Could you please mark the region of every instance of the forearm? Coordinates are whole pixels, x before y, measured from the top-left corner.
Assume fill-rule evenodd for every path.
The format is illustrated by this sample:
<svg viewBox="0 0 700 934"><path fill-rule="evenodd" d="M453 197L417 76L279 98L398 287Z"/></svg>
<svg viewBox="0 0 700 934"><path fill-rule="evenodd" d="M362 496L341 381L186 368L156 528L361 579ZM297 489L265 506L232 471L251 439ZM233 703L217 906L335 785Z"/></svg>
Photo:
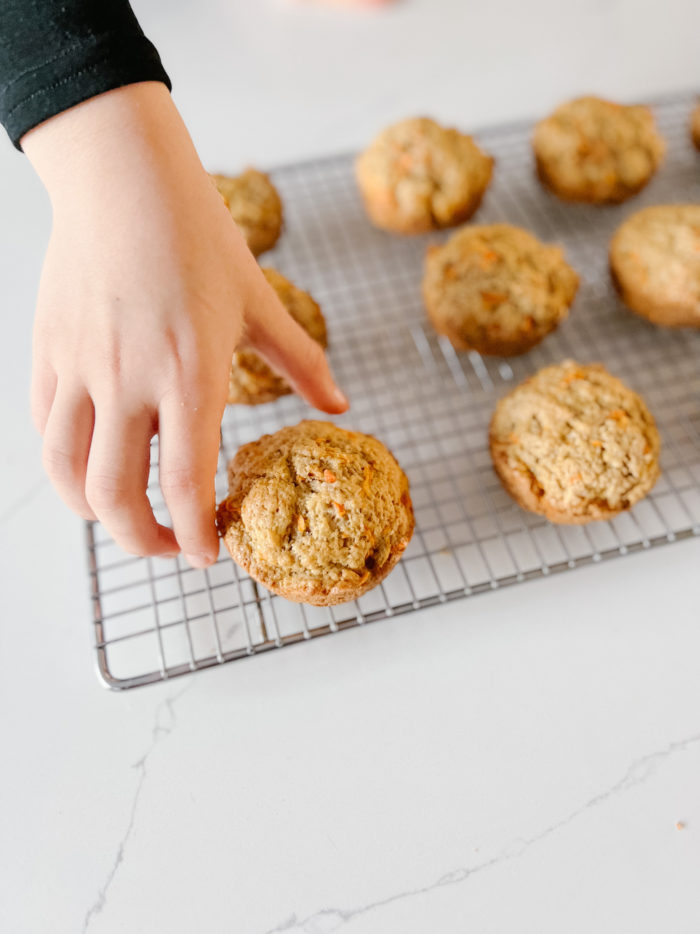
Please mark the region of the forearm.
<svg viewBox="0 0 700 934"><path fill-rule="evenodd" d="M170 82L155 48L144 35L127 0L3 0L0 4L0 118L14 144L19 148L22 137L27 131L53 116L94 96L122 86L139 82L158 81L170 87Z"/></svg>

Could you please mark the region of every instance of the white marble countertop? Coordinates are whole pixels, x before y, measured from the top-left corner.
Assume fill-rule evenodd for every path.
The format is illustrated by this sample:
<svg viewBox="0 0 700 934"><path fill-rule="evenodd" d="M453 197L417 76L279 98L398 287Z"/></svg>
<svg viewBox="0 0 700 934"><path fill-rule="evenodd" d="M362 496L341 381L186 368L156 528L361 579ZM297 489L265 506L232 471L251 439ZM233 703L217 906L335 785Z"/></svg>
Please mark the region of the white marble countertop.
<svg viewBox="0 0 700 934"><path fill-rule="evenodd" d="M2 713L0 931L32 932L263 934L269 932L376 934L439 932L697 932L700 927L700 602L698 595L700 541L691 541L426 611L150 688L116 694L102 690L94 676L82 526L61 506L43 477L28 408L31 308L50 218L45 197L24 159L4 143L0 147L0 259L5 337L0 343L0 404L4 441L0 453L0 702ZM357 147L388 119L424 110L469 127L542 112L566 95L591 89L630 99L700 84L700 9L695 2L498 2L482 7L454 0L405 0L393 10L372 15L275 2L134 2L171 71L178 100L208 165L277 164L302 156Z"/></svg>

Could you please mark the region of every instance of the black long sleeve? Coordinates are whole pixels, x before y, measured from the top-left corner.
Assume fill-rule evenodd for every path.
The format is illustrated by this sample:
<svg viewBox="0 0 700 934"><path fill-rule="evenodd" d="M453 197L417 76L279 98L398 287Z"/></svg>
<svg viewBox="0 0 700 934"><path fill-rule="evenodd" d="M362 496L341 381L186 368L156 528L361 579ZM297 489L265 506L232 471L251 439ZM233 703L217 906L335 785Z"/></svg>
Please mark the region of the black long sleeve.
<svg viewBox="0 0 700 934"><path fill-rule="evenodd" d="M171 86L156 49L143 33L127 0L0 0L0 120L15 146L20 149L20 139L28 130L54 115L91 97L112 89L141 81L156 80Z"/></svg>

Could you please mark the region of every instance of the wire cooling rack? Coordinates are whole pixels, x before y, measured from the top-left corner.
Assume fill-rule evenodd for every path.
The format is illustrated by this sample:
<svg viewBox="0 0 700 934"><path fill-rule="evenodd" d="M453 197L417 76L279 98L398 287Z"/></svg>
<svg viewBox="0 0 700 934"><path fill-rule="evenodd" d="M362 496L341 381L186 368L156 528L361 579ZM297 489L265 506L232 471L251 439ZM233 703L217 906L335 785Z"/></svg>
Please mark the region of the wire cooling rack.
<svg viewBox="0 0 700 934"><path fill-rule="evenodd" d="M271 595L236 567L223 549L218 563L205 571L190 569L183 560L130 558L118 549L99 524L89 522L87 532L98 670L105 683L116 689L131 688L421 608L700 534L700 332L660 330L622 309L611 287L607 267L607 245L612 232L627 215L648 204L700 200L700 155L691 148L687 126L693 99L689 94L659 103L655 112L669 149L660 173L640 196L619 207L596 208L562 204L541 189L533 174L529 125L478 133L478 140L496 159L495 179L478 214L478 222L508 221L531 229L539 238L563 244L569 260L582 276L582 285L568 321L529 354L509 360L456 352L426 324L419 285L426 245L447 235L403 239L370 228L354 185L351 157L331 158L284 168L272 174L285 203L286 229L278 249L263 258L317 298L328 321L332 369L352 400L352 409L337 422L375 435L387 444L409 476L417 523L414 536L400 563L383 584L353 603L330 608L305 607ZM558 527L520 509L502 489L492 469L487 446L487 428L496 400L529 373L566 357L600 362L646 398L662 434L662 476L650 495L626 514L586 526ZM291 396L263 406L229 408L223 420L217 498L226 495L226 465L239 445L306 417L322 417ZM153 470L149 491L158 519L168 521Z"/></svg>

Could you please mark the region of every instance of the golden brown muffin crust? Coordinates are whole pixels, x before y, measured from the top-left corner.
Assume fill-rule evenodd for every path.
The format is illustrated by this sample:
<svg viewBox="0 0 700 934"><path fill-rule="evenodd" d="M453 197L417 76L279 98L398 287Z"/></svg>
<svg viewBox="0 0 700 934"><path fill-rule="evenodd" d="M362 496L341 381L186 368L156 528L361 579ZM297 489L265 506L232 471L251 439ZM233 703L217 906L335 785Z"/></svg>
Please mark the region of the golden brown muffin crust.
<svg viewBox="0 0 700 934"><path fill-rule="evenodd" d="M376 226L392 232L411 234L452 226L466 220L476 210L491 179L493 159L480 150L472 138L452 128L445 128L429 118L411 118L385 129L356 160L356 177L369 217Z"/></svg>
<svg viewBox="0 0 700 934"><path fill-rule="evenodd" d="M618 229L611 241L609 257L613 280L623 300L631 310L660 325L700 327L700 205L676 204L651 206L633 214Z"/></svg>
<svg viewBox="0 0 700 934"><path fill-rule="evenodd" d="M533 142L538 174L543 183L563 200L596 203L615 203L623 201L643 188L661 163L665 150L665 142L657 131L651 111L644 106L625 106L590 96L576 99L563 104L548 117L536 125Z"/></svg>
<svg viewBox="0 0 700 934"><path fill-rule="evenodd" d="M293 391L284 379L276 374L254 350L239 350L234 352L229 377L228 404L255 405L272 401ZM298 288L273 268L262 268L263 273L268 282L274 289L286 310L322 348L327 348L327 334L325 320L319 306L310 294Z"/></svg>
<svg viewBox="0 0 700 934"><path fill-rule="evenodd" d="M234 220L241 230L252 253L257 256L273 247L278 240L282 227L282 204L279 194L267 175L253 168L249 168L234 178L214 173L211 177L220 193L226 202Z"/></svg>
<svg viewBox="0 0 700 934"><path fill-rule="evenodd" d="M396 564L411 538L414 522L407 478L387 448L374 437L342 429L329 422L304 421L241 447L229 467L229 495L218 507L217 523L232 558L259 583L290 600L317 605L331 605L355 599L379 583Z"/></svg>
<svg viewBox="0 0 700 934"><path fill-rule="evenodd" d="M598 519L607 519L632 506L647 494L658 478L660 440L654 421L642 399L598 364L582 365L568 359L560 364L547 367L519 385L498 403L490 426L490 448L494 466L505 488L522 507L558 523L579 524Z"/></svg>
<svg viewBox="0 0 700 934"><path fill-rule="evenodd" d="M486 226L469 226L457 232L442 246L428 248L422 292L430 319L438 332L447 336L458 350L474 349L484 354L511 355L525 352L538 343L565 318L578 288L578 276L566 262L561 248L543 244L529 232L505 223Z"/></svg>

